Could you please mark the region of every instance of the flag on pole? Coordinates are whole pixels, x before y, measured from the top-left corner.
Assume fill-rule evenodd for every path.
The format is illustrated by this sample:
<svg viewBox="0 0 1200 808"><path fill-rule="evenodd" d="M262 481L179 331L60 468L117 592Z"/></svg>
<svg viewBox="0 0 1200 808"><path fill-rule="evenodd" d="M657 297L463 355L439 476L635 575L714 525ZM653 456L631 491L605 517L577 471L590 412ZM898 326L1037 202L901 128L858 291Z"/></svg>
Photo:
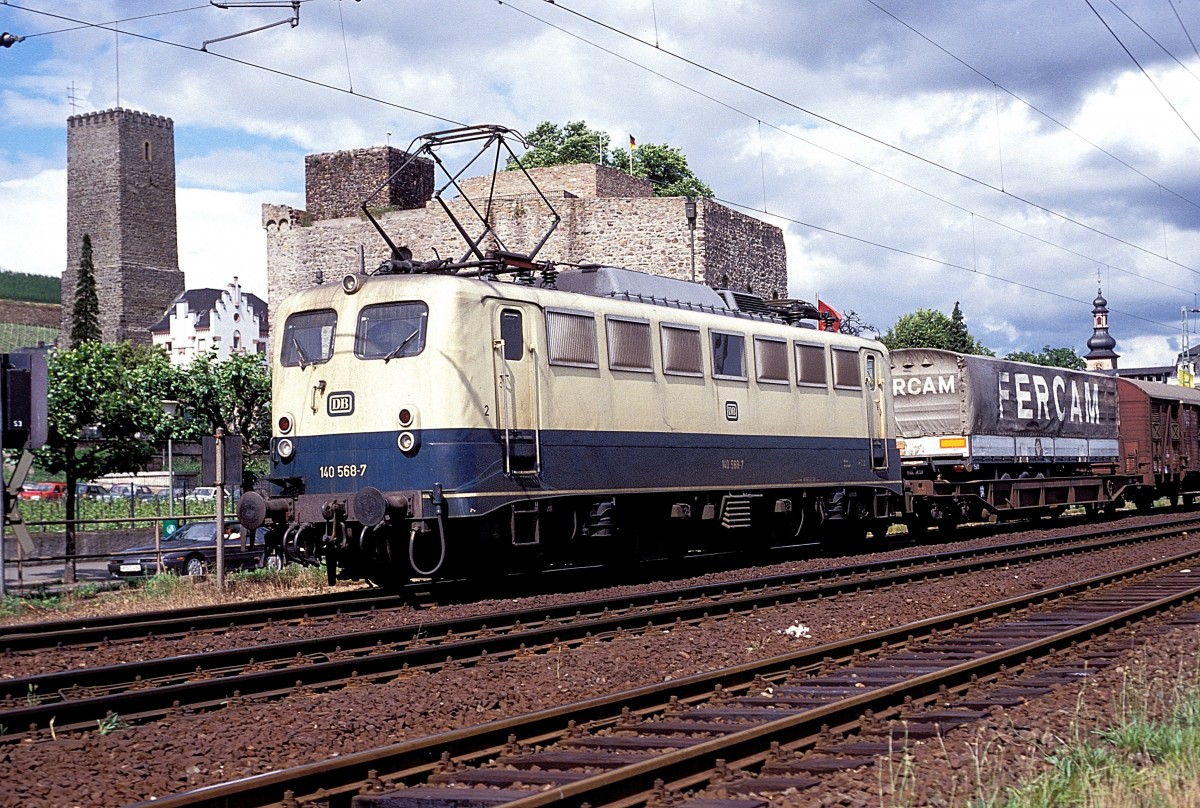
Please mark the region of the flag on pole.
<svg viewBox="0 0 1200 808"><path fill-rule="evenodd" d="M837 332L839 330L841 322L841 315L834 309L823 301L818 296L818 312L821 316L818 322L818 329Z"/></svg>
<svg viewBox="0 0 1200 808"><path fill-rule="evenodd" d="M631 133L629 136L629 146L631 151L637 148L636 142L634 137Z"/></svg>

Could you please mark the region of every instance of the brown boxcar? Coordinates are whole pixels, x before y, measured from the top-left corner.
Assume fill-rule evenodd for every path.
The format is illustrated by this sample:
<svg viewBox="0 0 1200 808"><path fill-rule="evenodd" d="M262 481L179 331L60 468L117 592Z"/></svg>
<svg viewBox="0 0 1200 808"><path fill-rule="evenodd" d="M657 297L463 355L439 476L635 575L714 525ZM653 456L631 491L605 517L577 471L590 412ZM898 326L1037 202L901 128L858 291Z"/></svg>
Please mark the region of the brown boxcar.
<svg viewBox="0 0 1200 808"><path fill-rule="evenodd" d="M1166 497L1175 505L1181 496L1189 502L1200 495L1200 390L1130 379L1118 379L1121 466L1123 473L1139 475L1146 486L1153 486L1155 496ZM1148 495L1138 503L1147 506L1154 498Z"/></svg>

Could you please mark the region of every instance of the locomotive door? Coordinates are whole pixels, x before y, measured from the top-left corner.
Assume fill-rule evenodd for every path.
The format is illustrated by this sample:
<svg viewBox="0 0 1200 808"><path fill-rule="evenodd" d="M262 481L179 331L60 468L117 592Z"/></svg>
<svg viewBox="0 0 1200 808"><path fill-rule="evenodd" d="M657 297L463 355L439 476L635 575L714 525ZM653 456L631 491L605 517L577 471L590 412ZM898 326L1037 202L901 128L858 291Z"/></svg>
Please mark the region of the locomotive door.
<svg viewBox="0 0 1200 808"><path fill-rule="evenodd" d="M878 352L864 351L865 396L867 425L867 431L870 445L871 469L882 472L888 468L886 403L884 399L884 380L882 376L882 357Z"/></svg>
<svg viewBox="0 0 1200 808"><path fill-rule="evenodd" d="M541 472L540 439L539 431L540 423L537 354L531 339L532 309L506 305L496 308L493 326L493 348L497 422L505 473L514 476L535 476Z"/></svg>

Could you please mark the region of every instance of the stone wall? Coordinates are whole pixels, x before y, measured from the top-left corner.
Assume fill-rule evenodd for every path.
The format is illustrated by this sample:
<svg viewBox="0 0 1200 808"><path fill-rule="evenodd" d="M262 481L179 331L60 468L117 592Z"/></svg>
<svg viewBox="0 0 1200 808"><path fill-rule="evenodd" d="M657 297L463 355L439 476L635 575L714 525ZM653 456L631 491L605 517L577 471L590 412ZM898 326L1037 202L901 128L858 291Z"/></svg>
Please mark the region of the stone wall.
<svg viewBox="0 0 1200 808"><path fill-rule="evenodd" d="M390 147L369 148L305 156L306 202L307 213L317 221L358 215L364 201L378 190L368 203L370 207L396 207L402 209L421 208L431 198L434 188L434 166L431 160L421 157L409 164L403 172L393 177L410 157L409 153Z"/></svg>
<svg viewBox="0 0 1200 808"><path fill-rule="evenodd" d="M178 260L173 123L169 118L119 108L68 118L67 264L62 277L61 333L69 335L83 234L91 235L102 339L107 342L128 339L138 344L150 345L149 327L158 321L185 284Z"/></svg>
<svg viewBox="0 0 1200 808"><path fill-rule="evenodd" d="M684 198L651 196L649 183L609 169L585 165L534 169L530 172L562 219L535 257L560 263L605 263L683 279L694 277L698 282L754 292L767 297L786 297L786 256L782 230L707 199L697 200L696 231L689 231ZM369 273L390 256L387 246L369 222L357 215L325 220L282 205L263 205L263 226L267 232L270 321L276 326L275 309L287 295L319 282L337 282L343 274L359 271L360 263ZM496 248L524 254L533 249L552 221L548 210L520 172L502 172L497 178L497 195L492 208L492 226L499 241L489 238L479 245L481 252ZM439 203L423 207L382 212L378 219L395 244L410 247L416 260L472 257ZM448 200L447 204L473 237L484 229L463 200ZM462 180L462 188L481 210L491 177Z"/></svg>

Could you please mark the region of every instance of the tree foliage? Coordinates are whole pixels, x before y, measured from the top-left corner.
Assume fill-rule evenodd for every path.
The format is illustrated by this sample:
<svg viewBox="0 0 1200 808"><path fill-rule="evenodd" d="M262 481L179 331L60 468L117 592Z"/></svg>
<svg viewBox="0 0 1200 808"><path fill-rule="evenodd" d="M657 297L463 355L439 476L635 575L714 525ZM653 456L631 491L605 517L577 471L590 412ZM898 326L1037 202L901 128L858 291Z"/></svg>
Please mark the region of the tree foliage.
<svg viewBox="0 0 1200 808"><path fill-rule="evenodd" d="M1035 353L1024 351L1011 352L1004 357L1005 359L1052 367L1059 367L1078 370L1086 370L1087 366L1085 360L1077 354L1075 348L1061 347L1052 347L1046 344L1040 353Z"/></svg>
<svg viewBox="0 0 1200 808"><path fill-rule="evenodd" d="M61 278L55 277L0 270L0 299L57 304L61 302Z"/></svg>
<svg viewBox="0 0 1200 808"><path fill-rule="evenodd" d="M48 435L46 445L35 453L41 466L53 473L62 473L66 481L67 556L75 552L75 483L115 472L135 471L144 468L156 450L155 440L164 418L160 402L171 385L173 371L163 351L121 343L85 342L73 349L51 352L48 358ZM73 581L73 569L68 568L67 577Z"/></svg>
<svg viewBox="0 0 1200 808"><path fill-rule="evenodd" d="M584 163L590 163L621 170L651 181L655 196L666 197L686 196L712 198L712 189L695 176L681 150L670 145L646 143L629 150L621 149L610 150L609 134L591 128L583 120L570 122L562 128L548 121L540 122L525 137L530 148L520 158L520 164L527 168ZM505 169L517 169L517 162L509 157Z"/></svg>
<svg viewBox="0 0 1200 808"><path fill-rule="evenodd" d="M663 144L648 143L632 149L632 175L650 180L654 195L660 197L696 197L711 198L714 194L710 187L693 174L681 149ZM618 167L628 170L630 152L618 148L613 154Z"/></svg>
<svg viewBox="0 0 1200 808"><path fill-rule="evenodd" d="M934 309L921 308L914 312L904 315L883 335L882 340L889 349L926 347L953 351L961 353L994 356L994 352L986 347L970 334L957 301L950 317Z"/></svg>
<svg viewBox="0 0 1200 808"><path fill-rule="evenodd" d="M100 341L102 336L99 321L99 304L94 271L92 242L89 234L84 233L82 240L81 254L75 290L70 340L72 348L77 348L84 343Z"/></svg>
<svg viewBox="0 0 1200 808"><path fill-rule="evenodd" d="M873 325L864 321L858 313L854 310L847 310L842 314L838 330L841 333L857 336L863 336L869 338L878 337L878 329Z"/></svg>
<svg viewBox="0 0 1200 808"><path fill-rule="evenodd" d="M541 122L525 136L529 147L519 160L525 168L547 167L559 165L592 163L614 168L612 155L609 151L609 138L608 134L589 128L583 120L570 122L561 128L548 121ZM517 168L517 162L510 157L505 168L512 171Z"/></svg>
<svg viewBox="0 0 1200 808"><path fill-rule="evenodd" d="M214 352L198 354L181 373L176 396L187 418L176 423L174 437L195 439L213 435L218 427L224 429L226 434L242 436L244 455L265 452L271 437L270 375L262 357L236 354L224 360L217 360Z"/></svg>

